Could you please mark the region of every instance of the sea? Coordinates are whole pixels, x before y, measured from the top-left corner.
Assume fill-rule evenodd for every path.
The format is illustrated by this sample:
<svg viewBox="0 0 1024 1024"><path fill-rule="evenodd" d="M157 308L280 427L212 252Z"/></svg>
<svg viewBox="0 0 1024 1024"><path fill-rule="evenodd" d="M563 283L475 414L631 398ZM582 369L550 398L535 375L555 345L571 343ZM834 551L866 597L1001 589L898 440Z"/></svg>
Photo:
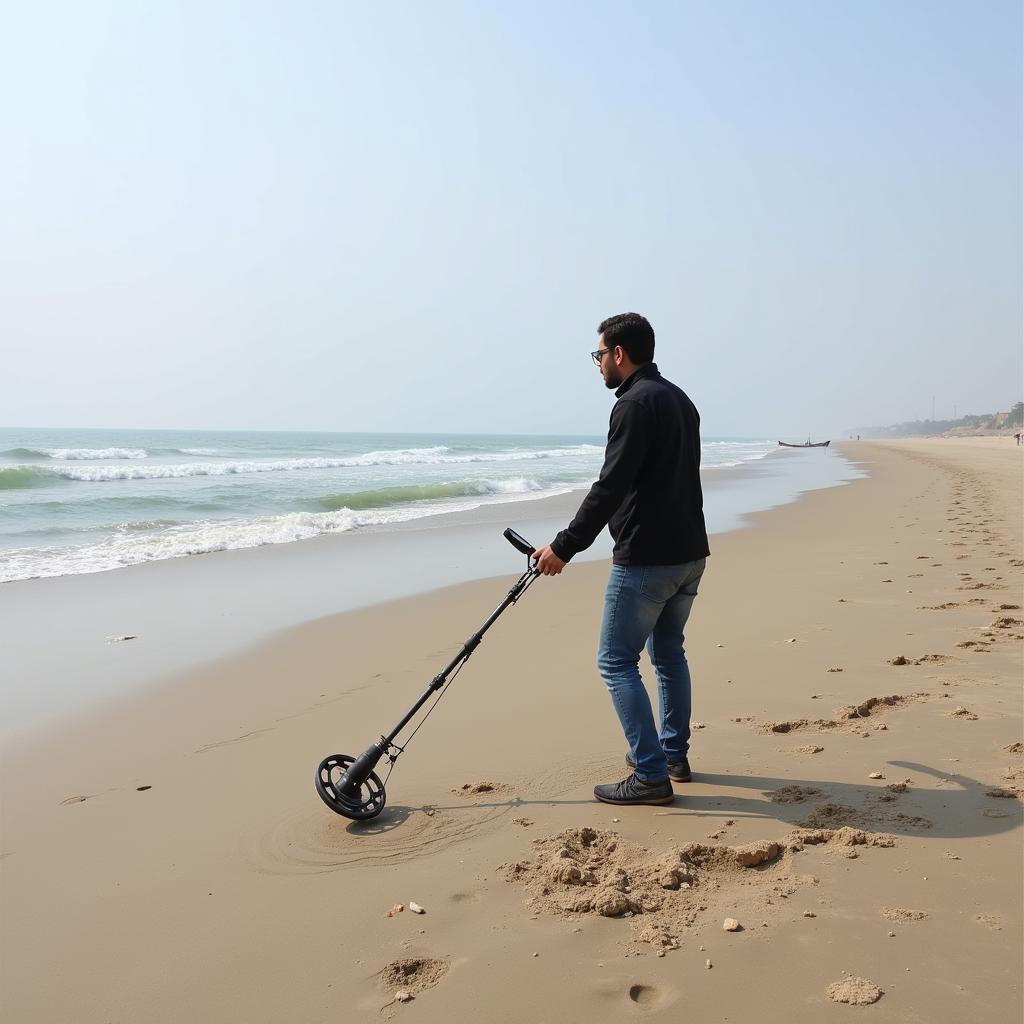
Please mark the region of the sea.
<svg viewBox="0 0 1024 1024"><path fill-rule="evenodd" d="M386 530L412 521L502 503L528 501L587 488L600 471L605 442L601 436L335 433L2 428L0 432L0 582L100 572L149 561L186 557L222 550L299 542L320 535ZM725 437L702 440L702 463L705 470L740 466L778 452L775 440Z"/></svg>

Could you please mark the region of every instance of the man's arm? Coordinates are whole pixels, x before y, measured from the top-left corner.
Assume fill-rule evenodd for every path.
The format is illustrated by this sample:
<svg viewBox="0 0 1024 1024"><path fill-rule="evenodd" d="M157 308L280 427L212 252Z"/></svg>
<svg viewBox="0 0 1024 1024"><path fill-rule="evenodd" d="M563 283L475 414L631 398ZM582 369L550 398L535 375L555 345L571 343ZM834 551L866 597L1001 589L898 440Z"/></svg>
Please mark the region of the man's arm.
<svg viewBox="0 0 1024 1024"><path fill-rule="evenodd" d="M558 534L552 544L537 551L537 568L545 575L557 574L574 555L590 546L625 498L640 469L652 439L649 412L635 401L625 399L617 402L612 411L605 459L598 480L594 483L569 526Z"/></svg>

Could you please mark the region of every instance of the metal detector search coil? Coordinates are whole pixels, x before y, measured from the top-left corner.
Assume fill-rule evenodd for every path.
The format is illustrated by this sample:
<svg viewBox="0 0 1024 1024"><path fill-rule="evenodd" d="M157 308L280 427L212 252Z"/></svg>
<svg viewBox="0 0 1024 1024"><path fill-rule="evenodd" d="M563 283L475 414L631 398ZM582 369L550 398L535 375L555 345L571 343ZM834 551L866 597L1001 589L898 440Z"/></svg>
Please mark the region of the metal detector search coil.
<svg viewBox="0 0 1024 1024"><path fill-rule="evenodd" d="M368 820L380 814L386 803L385 784L398 758L432 712L461 668L479 645L485 633L503 612L518 600L539 575L532 560L536 549L510 528L502 534L515 548L527 556L527 568L500 604L477 631L471 635L455 658L434 678L419 699L394 728L355 758L350 755L334 754L322 760L316 771L315 784L319 796L333 812L353 820ZM396 743L396 738L435 693L436 699L402 746ZM374 770L384 756L391 764L383 782Z"/></svg>

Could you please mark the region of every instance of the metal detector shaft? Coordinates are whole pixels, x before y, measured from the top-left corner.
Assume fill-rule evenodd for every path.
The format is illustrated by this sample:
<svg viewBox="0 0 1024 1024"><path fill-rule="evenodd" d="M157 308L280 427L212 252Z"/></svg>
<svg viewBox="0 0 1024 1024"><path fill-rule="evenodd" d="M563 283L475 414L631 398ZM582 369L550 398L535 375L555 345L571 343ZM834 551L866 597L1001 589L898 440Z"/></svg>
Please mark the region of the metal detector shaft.
<svg viewBox="0 0 1024 1024"><path fill-rule="evenodd" d="M529 561L536 549L511 529L506 529L504 535L518 550L527 555L528 567L501 602L479 629L468 638L459 652L443 670L436 675L422 695L393 729L364 751L349 767L335 787L338 792L347 796L356 797L366 778L393 744L396 737L409 723L432 695L443 689L452 673L468 659L480 644L485 633L508 607L516 602L539 573Z"/></svg>

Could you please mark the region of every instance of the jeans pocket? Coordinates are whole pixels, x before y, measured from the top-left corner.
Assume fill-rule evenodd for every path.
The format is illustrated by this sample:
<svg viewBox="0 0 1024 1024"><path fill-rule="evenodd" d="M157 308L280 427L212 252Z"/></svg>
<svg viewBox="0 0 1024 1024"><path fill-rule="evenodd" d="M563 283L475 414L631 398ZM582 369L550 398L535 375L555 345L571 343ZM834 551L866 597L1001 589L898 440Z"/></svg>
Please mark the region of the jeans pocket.
<svg viewBox="0 0 1024 1024"><path fill-rule="evenodd" d="M674 596L680 587L680 571L678 566L647 566L644 570L640 588L641 594L649 600L663 605Z"/></svg>

